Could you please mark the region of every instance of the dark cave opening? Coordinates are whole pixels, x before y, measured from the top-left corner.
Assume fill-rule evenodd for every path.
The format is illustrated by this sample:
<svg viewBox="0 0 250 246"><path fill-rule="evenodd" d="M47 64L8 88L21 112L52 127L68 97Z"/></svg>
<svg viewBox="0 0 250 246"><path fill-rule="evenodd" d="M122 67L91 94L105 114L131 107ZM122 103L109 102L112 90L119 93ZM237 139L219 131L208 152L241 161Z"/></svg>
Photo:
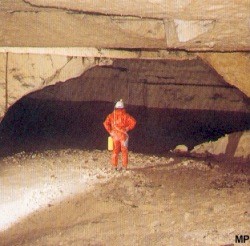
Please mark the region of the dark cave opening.
<svg viewBox="0 0 250 246"><path fill-rule="evenodd" d="M33 99L27 96L11 107L5 117L1 124L1 145L0 152L1 156L22 151L40 151L48 149L68 148L89 149L107 149L107 139L108 135L102 124L108 114L112 112L113 108L113 103L92 101L93 102L69 102ZM249 129L250 124L250 115L245 113L195 110L159 109L128 105L126 110L137 119L137 127L130 132L130 145L129 149L133 151L152 154L165 154L179 144L184 144L191 148L202 142L215 139L227 133Z"/></svg>
<svg viewBox="0 0 250 246"><path fill-rule="evenodd" d="M191 148L203 142L216 139L225 134L250 129L249 99L241 92L224 81L222 77L199 59L184 61L121 60L117 59L109 66L94 67L87 71L79 77L55 85L49 86L25 96L9 108L0 126L0 156L22 151L38 151L47 149L68 148L93 149L107 149L107 134L103 126L103 122L108 114L112 112L116 100L123 98L125 102L127 111L137 119L137 126L130 134L130 150L137 152L156 154L165 154L179 144L184 144Z"/></svg>

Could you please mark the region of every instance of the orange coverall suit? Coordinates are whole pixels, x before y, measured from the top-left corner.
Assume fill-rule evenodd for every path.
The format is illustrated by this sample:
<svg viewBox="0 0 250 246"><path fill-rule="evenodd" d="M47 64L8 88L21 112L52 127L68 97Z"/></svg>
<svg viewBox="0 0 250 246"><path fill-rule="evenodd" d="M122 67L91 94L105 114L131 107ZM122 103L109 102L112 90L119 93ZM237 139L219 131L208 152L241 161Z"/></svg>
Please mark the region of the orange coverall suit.
<svg viewBox="0 0 250 246"><path fill-rule="evenodd" d="M118 157L120 150L122 153L122 165L126 168L128 164L128 140L129 136L128 136L127 132L135 127L136 123L136 121L132 116L127 113L125 109L116 109L110 114L109 114L103 124L105 128L109 133L113 139L114 145L112 156L112 165L117 168L118 162Z"/></svg>

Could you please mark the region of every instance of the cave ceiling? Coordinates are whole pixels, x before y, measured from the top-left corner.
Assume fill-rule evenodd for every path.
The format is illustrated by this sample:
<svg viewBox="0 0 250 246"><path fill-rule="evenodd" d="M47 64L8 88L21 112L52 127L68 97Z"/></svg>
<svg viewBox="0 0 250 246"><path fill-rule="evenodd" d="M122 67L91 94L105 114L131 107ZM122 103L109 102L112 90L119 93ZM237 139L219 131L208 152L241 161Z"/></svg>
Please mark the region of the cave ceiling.
<svg viewBox="0 0 250 246"><path fill-rule="evenodd" d="M250 44L249 26L250 14L250 5L249 0L236 1L232 0L199 1L193 0L171 0L167 1L159 0L142 0L126 1L114 0L110 1L96 0L77 0L73 1L67 0L6 0L1 2L0 11L0 19L3 24L0 39L0 46L24 47L63 47L67 46L124 49L182 49L190 51L244 51L249 50Z"/></svg>
<svg viewBox="0 0 250 246"><path fill-rule="evenodd" d="M21 53L58 54L67 56L116 58L133 59L163 59L186 60L194 59L198 56L219 73L225 81L238 88L250 97L249 70L250 59L249 55L250 45L250 0L215 0L211 1L183 0L140 0L128 1L112 0L108 1L98 0L9 0L2 0L0 6L0 53ZM3 54L3 60L7 58Z"/></svg>

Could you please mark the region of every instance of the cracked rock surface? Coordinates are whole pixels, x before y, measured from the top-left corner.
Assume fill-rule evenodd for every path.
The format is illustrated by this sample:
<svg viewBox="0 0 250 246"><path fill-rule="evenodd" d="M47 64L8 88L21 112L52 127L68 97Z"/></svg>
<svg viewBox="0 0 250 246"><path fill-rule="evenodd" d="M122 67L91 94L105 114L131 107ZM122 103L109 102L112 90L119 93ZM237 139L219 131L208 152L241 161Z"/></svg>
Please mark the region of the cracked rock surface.
<svg viewBox="0 0 250 246"><path fill-rule="evenodd" d="M232 1L189 1L185 0L179 1L172 0L166 1L161 0L157 1L144 0L136 1L80 1L64 1L56 0L52 1L36 0L15 1L7 0L0 8L0 20L4 23L0 42L0 46L16 46L53 47L72 46L110 48L155 48L159 49L168 48L174 49L197 50L236 51L249 50L249 18L250 8L247 0L238 2Z"/></svg>

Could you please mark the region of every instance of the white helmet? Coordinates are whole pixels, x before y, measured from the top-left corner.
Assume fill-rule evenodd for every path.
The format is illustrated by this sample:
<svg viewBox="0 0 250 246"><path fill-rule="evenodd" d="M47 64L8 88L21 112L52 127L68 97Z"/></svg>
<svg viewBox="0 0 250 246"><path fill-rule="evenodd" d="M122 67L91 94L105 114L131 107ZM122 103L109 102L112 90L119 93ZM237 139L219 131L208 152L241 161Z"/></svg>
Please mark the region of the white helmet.
<svg viewBox="0 0 250 246"><path fill-rule="evenodd" d="M115 108L118 109L123 109L124 107L124 103L122 99L121 99L115 104Z"/></svg>

